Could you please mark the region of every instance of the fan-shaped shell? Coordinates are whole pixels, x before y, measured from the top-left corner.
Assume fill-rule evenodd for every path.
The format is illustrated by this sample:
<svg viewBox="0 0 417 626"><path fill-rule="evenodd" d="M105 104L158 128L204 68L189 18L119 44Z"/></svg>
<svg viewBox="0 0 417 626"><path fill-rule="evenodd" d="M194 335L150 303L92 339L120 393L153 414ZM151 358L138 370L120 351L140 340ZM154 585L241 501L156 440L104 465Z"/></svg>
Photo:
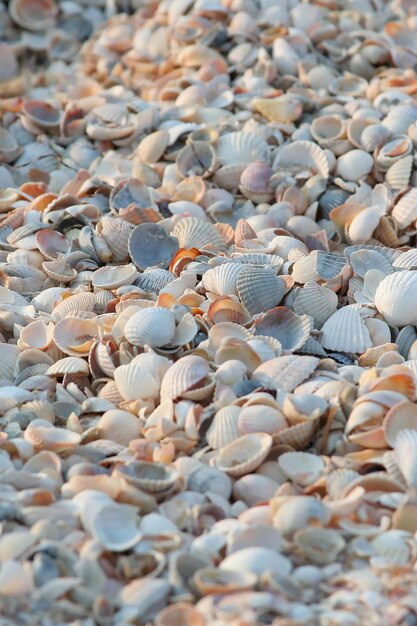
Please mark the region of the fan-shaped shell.
<svg viewBox="0 0 417 626"><path fill-rule="evenodd" d="M141 430L141 423L138 418L127 411L113 409L103 413L98 424L98 429L100 438L113 441L123 446L128 446L131 440L139 437Z"/></svg>
<svg viewBox="0 0 417 626"><path fill-rule="evenodd" d="M72 295L68 297L64 297L57 305L52 308L51 314L56 321L63 320L71 311L92 311L95 304L95 298L94 294L86 292ZM55 292L51 292L50 296L56 301L59 292L53 291ZM59 291L62 295L63 290ZM40 310L48 310L43 308Z"/></svg>
<svg viewBox="0 0 417 626"><path fill-rule="evenodd" d="M406 482L409 487L417 487L417 430L402 429L397 435L395 441L395 458L398 465Z"/></svg>
<svg viewBox="0 0 417 626"><path fill-rule="evenodd" d="M417 270L396 272L385 277L379 284L376 290L375 297L375 304L378 310L387 322L400 327L410 324L414 326L417 322Z"/></svg>
<svg viewBox="0 0 417 626"><path fill-rule="evenodd" d="M272 438L269 434L263 433L251 433L240 437L220 450L218 454L216 463L218 468L227 474L234 477L239 477L252 472L263 462L268 454L272 444Z"/></svg>
<svg viewBox="0 0 417 626"><path fill-rule="evenodd" d="M271 269L247 266L244 265L237 278L236 285L237 291L242 302L246 309L252 314L258 313L269 310L278 305L285 294L286 290L286 285Z"/></svg>
<svg viewBox="0 0 417 626"><path fill-rule="evenodd" d="M185 217L178 222L174 228L173 235L178 239L180 248L195 248L202 250L205 248L221 251L225 251L227 247L226 243L213 224L193 217Z"/></svg>
<svg viewBox="0 0 417 626"><path fill-rule="evenodd" d="M156 493L165 491L171 487L175 483L178 478L178 473L173 467L169 467L161 463L142 461L131 461L124 465L120 465L117 470L118 475L122 476L128 483L132 484L149 493Z"/></svg>
<svg viewBox="0 0 417 626"><path fill-rule="evenodd" d="M295 533L293 540L296 546L314 563L322 564L333 563L339 554L345 548L346 544L341 534L336 530L328 528L308 528L301 529Z"/></svg>
<svg viewBox="0 0 417 626"><path fill-rule="evenodd" d="M417 188L412 188L400 198L400 200L395 204L391 214L400 228L406 228L417 219Z"/></svg>
<svg viewBox="0 0 417 626"><path fill-rule="evenodd" d="M312 316L314 320L314 324L316 328L320 329L329 317L335 313L337 309L338 301L337 295L332 291L326 287L318 285L316 282L307 282L295 295L293 306L294 312L300 315L306 314Z"/></svg>
<svg viewBox="0 0 417 626"><path fill-rule="evenodd" d="M199 356L195 355L189 355L182 358L171 366L163 378L161 386L161 403L168 399L175 400L181 397L185 397L185 395L189 390L198 388L203 386L210 370L209 366L206 360Z"/></svg>
<svg viewBox="0 0 417 626"><path fill-rule="evenodd" d="M237 406L228 406L220 409L216 414L206 434L206 438L209 445L214 449L218 449L227 445L239 437L241 434L238 427L238 419L241 408Z"/></svg>
<svg viewBox="0 0 417 626"><path fill-rule="evenodd" d="M324 348L337 351L362 353L373 346L372 341L364 320L364 313L366 314L367 309L361 309L360 305L348 305L337 311L325 322L321 329L322 333L320 341Z"/></svg>
<svg viewBox="0 0 417 626"><path fill-rule="evenodd" d="M71 356L87 356L94 342L98 335L98 328L95 321L88 319L68 318L58 321L54 328L53 337L55 343L62 352Z"/></svg>
<svg viewBox="0 0 417 626"><path fill-rule="evenodd" d="M262 385L267 387L272 384L273 388L282 389L286 391L291 392L310 376L319 365L319 359L312 356L303 356L289 355L274 358L259 366L252 375L252 379L259 381Z"/></svg>
<svg viewBox="0 0 417 626"><path fill-rule="evenodd" d="M239 273L244 269L244 265L237 263L222 263L222 264L205 272L202 279L202 284L207 291L217 294L221 296L226 295L238 295L236 284Z"/></svg>
<svg viewBox="0 0 417 626"><path fill-rule="evenodd" d="M133 345L142 346L147 345L151 347L161 347L172 343L175 336L175 316L170 310L162 307L147 307L132 316L127 322L124 328L124 334L127 340Z"/></svg>
<svg viewBox="0 0 417 626"><path fill-rule="evenodd" d="M288 426L287 421L279 410L273 407L260 404L256 404L243 407L240 413L238 421L238 428L241 434L247 434L260 432L267 433L272 435L284 429Z"/></svg>
<svg viewBox="0 0 417 626"><path fill-rule="evenodd" d="M264 315L255 321L255 335L262 335L271 336L279 340L283 348L292 351L298 350L305 342L308 338L312 327L312 322L311 318L305 315L299 316L294 313L288 308L281 306L270 310Z"/></svg>
<svg viewBox="0 0 417 626"><path fill-rule="evenodd" d="M136 150L136 153L143 163L150 164L158 162L161 158L169 144L169 133L165 130L159 130L146 136L140 143Z"/></svg>
<svg viewBox="0 0 417 626"><path fill-rule="evenodd" d="M159 396L159 381L145 368L136 363L131 362L130 364L120 366L114 370L114 379L121 395L125 401L130 401L142 398L153 398L157 399Z"/></svg>
<svg viewBox="0 0 417 626"><path fill-rule="evenodd" d="M60 359L51 365L46 372L46 375L51 376L63 376L66 374L89 375L89 367L87 362L83 359L79 357L65 357L67 358Z"/></svg>
<svg viewBox="0 0 417 626"><path fill-rule="evenodd" d="M222 166L233 166L237 164L241 164L248 165L254 161L262 161L266 163L269 161L269 150L266 141L254 133L239 131L221 135L217 143L217 156Z"/></svg>
<svg viewBox="0 0 417 626"><path fill-rule="evenodd" d="M329 175L329 167L325 152L316 144L310 141L298 140L279 148L273 166L274 170L282 168L283 170L289 169L295 172L302 169L309 169L312 174L319 174L326 180Z"/></svg>

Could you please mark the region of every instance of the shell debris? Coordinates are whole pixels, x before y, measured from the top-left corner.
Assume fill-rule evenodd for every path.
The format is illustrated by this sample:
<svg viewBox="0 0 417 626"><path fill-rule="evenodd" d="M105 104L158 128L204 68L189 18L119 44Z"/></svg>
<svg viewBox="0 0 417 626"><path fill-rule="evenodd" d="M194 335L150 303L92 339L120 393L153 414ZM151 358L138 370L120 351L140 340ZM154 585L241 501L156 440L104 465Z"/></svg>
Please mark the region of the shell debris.
<svg viewBox="0 0 417 626"><path fill-rule="evenodd" d="M4 624L103 626L209 626L271 624L275 626L416 625L417 552L417 14L414 0L356 0L352 2L312 0L0 0L0 613Z"/></svg>

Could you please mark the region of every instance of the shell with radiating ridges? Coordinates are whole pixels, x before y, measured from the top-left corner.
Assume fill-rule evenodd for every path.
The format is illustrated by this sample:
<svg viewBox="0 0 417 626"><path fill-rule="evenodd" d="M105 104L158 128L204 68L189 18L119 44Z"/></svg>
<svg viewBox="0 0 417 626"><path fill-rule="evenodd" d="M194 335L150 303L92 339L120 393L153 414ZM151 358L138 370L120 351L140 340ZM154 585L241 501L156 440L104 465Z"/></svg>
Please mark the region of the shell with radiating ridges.
<svg viewBox="0 0 417 626"><path fill-rule="evenodd" d="M271 336L279 340L283 348L287 350L294 351L298 350L307 340L313 325L312 318L306 315L299 316L289 309L283 306L273 308L255 321L255 335L262 335Z"/></svg>
<svg viewBox="0 0 417 626"><path fill-rule="evenodd" d="M183 357L171 366L162 380L161 389L161 402L170 399L175 400L181 397L185 397L185 395L190 389L202 386L210 371L209 365L207 361L201 357L196 355L188 355Z"/></svg>
<svg viewBox="0 0 417 626"><path fill-rule="evenodd" d="M338 303L337 295L331 290L324 286L319 285L315 282L306 282L304 287L296 292L293 303L294 312L300 315L307 314L313 317L316 328L320 329L330 316L336 312Z"/></svg>
<svg viewBox="0 0 417 626"><path fill-rule="evenodd" d="M171 344L175 336L175 316L170 310L162 307L146 307L135 314L128 320L124 328L124 334L126 338L132 345L141 346L147 345L154 348Z"/></svg>
<svg viewBox="0 0 417 626"><path fill-rule="evenodd" d="M370 315L373 313L359 305L355 304L346 306L339 310L329 317L322 327L320 341L321 345L326 349L344 352L353 352L362 353L373 346L372 341L364 319L365 314Z"/></svg>
<svg viewBox="0 0 417 626"><path fill-rule="evenodd" d="M324 151L316 144L310 141L298 140L285 145L278 150L273 165L273 169L286 169L289 167L296 170L300 168L309 168L313 174L320 174L322 178L327 179L329 175L329 165Z"/></svg>
<svg viewBox="0 0 417 626"><path fill-rule="evenodd" d="M273 271L267 268L244 266L237 277L236 286L239 297L245 307L252 315L258 313L269 310L278 305L284 296L286 291L286 285Z"/></svg>
<svg viewBox="0 0 417 626"><path fill-rule="evenodd" d="M387 322L400 327L410 324L414 326L417 322L417 270L403 271L396 272L385 277L379 284L376 290L375 297L375 303L378 310Z"/></svg>
<svg viewBox="0 0 417 626"><path fill-rule="evenodd" d="M238 419L241 408L237 406L228 406L220 409L217 412L206 434L206 438L209 445L214 449L218 449L222 448L238 438L241 434L238 427Z"/></svg>
<svg viewBox="0 0 417 626"><path fill-rule="evenodd" d="M202 279L202 284L206 290L221 296L226 295L238 295L236 284L239 273L245 268L242 264L231 262L233 263L223 263L205 272Z"/></svg>
<svg viewBox="0 0 417 626"><path fill-rule="evenodd" d="M226 243L213 224L198 219L194 217L183 217L174 227L173 234L178 240L180 247L189 249L194 247L200 250L205 248L214 249L220 251L225 251L227 247Z"/></svg>
<svg viewBox="0 0 417 626"><path fill-rule="evenodd" d="M238 131L224 134L219 139L217 145L217 156L222 166L226 166L240 164L248 165L253 162L258 160L267 163L269 160L269 150L266 141L254 133Z"/></svg>

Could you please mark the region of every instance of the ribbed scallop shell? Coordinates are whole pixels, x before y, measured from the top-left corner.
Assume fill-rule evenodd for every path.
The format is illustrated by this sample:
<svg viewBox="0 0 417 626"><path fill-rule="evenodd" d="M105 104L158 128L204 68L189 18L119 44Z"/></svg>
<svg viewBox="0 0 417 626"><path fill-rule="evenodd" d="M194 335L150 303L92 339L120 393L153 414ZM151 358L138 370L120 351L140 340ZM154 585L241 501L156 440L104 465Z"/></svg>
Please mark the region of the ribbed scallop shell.
<svg viewBox="0 0 417 626"><path fill-rule="evenodd" d="M141 346L160 347L171 344L174 339L175 333L175 316L170 310L162 307L147 307L132 316L127 322L124 328L124 333L126 338L132 345Z"/></svg>
<svg viewBox="0 0 417 626"><path fill-rule="evenodd" d="M95 303L95 298L94 294L87 292L75 294L65 298L54 307L51 312L52 317L58 321L64 319L72 311L92 311ZM57 299L58 293L54 292L51 296Z"/></svg>
<svg viewBox="0 0 417 626"><path fill-rule="evenodd" d="M166 490L173 486L178 478L178 473L176 469L165 465L161 463L142 461L132 461L118 467L116 473L129 483L149 493L158 493Z"/></svg>
<svg viewBox="0 0 417 626"><path fill-rule="evenodd" d="M375 293L375 304L378 310L387 322L400 327L410 324L414 326L417 322L417 270L401 271L389 275L380 282Z"/></svg>
<svg viewBox="0 0 417 626"><path fill-rule="evenodd" d="M226 166L239 164L243 164L247 165L257 160L265 162L269 162L269 150L268 145L264 139L254 133L239 131L223 134L219 139L217 145L217 156L222 166Z"/></svg>
<svg viewBox="0 0 417 626"><path fill-rule="evenodd" d="M411 270L417 269L417 249L413 248L401 253L400 253L398 257L394 260L393 265L394 268L406 269Z"/></svg>
<svg viewBox="0 0 417 626"><path fill-rule="evenodd" d="M203 385L210 371L209 365L207 361L201 357L196 355L188 355L183 357L169 368L162 381L161 388L161 403L169 399L174 400L178 399L191 389L197 388Z"/></svg>
<svg viewBox="0 0 417 626"><path fill-rule="evenodd" d="M395 440L395 455L397 463L403 475L408 487L417 487L417 431L415 430L404 429L399 432Z"/></svg>
<svg viewBox="0 0 417 626"><path fill-rule="evenodd" d="M128 245L129 238L133 228L129 222L121 218L105 215L101 219L98 225L97 230L109 247L112 252L112 262L119 263L128 260L129 256Z"/></svg>
<svg viewBox="0 0 417 626"><path fill-rule="evenodd" d="M206 434L206 438L209 445L214 449L219 449L227 445L239 437L241 434L238 427L238 419L241 408L237 406L227 406L220 409L216 414Z"/></svg>
<svg viewBox="0 0 417 626"><path fill-rule="evenodd" d="M282 306L270 310L264 315L255 321L255 334L271 336L277 339L285 350L296 351L302 346L309 337L312 326L312 319L306 315L299 316L289 309Z"/></svg>
<svg viewBox="0 0 417 626"><path fill-rule="evenodd" d="M173 234L178 240L180 247L189 249L194 247L201 250L205 248L214 249L220 251L225 251L227 247L226 243L213 224L198 219L193 217L185 217L178 222L174 229Z"/></svg>
<svg viewBox="0 0 417 626"><path fill-rule="evenodd" d="M239 416L238 423L238 428L241 434L247 434L259 432L263 432L273 435L281 430L285 429L288 425L286 420L280 411L273 407L260 404L254 404L252 405L243 407Z"/></svg>
<svg viewBox="0 0 417 626"><path fill-rule="evenodd" d="M363 353L373 345L361 311L360 305L355 304L343 307L334 313L324 324L321 330L322 334L320 342L324 348L336 351L344 352Z"/></svg>
<svg viewBox="0 0 417 626"><path fill-rule="evenodd" d="M407 227L417 219L417 188L412 188L398 200L394 207L391 214L400 228L402 229Z"/></svg>
<svg viewBox="0 0 417 626"><path fill-rule="evenodd" d="M147 135L140 143L136 150L136 153L143 163L150 164L156 163L160 160L169 144L169 133L165 130L159 130Z"/></svg>
<svg viewBox="0 0 417 626"><path fill-rule="evenodd" d="M68 318L58 321L54 328L53 337L56 346L63 352L71 356L87 356L92 346L98 335L98 327L94 320L87 319Z"/></svg>
<svg viewBox="0 0 417 626"><path fill-rule="evenodd" d="M205 272L202 279L202 284L207 291L220 295L238 295L236 285L239 274L244 268L244 267L241 263L224 263Z"/></svg>
<svg viewBox="0 0 417 626"><path fill-rule="evenodd" d="M142 398L153 398L157 399L159 396L159 381L146 369L135 363L130 363L126 365L122 365L115 369L114 374L114 379L121 395L125 401L130 401Z"/></svg>
<svg viewBox="0 0 417 626"><path fill-rule="evenodd" d="M265 268L260 268L248 266L243 266L242 270L237 277L236 286L239 297L246 309L253 315L260 312L267 311L278 305L286 293L286 285L272 270Z"/></svg>
<svg viewBox="0 0 417 626"><path fill-rule="evenodd" d="M49 368L46 372L46 376L62 376L68 374L89 375L89 368L88 364L84 359L77 357L67 357L57 361L52 365Z"/></svg>
<svg viewBox="0 0 417 626"><path fill-rule="evenodd" d="M293 302L293 311L299 315L307 314L313 317L315 328L320 329L329 317L336 312L338 303L337 295L331 290L314 282L307 282L304 287L296 292Z"/></svg>
<svg viewBox="0 0 417 626"><path fill-rule="evenodd" d="M234 477L239 477L252 472L263 462L268 454L272 444L272 438L269 434L263 433L251 433L240 437L220 450L216 462L218 468L227 474Z"/></svg>
<svg viewBox="0 0 417 626"><path fill-rule="evenodd" d="M311 356L286 355L275 358L259 366L252 375L252 379L259 382L267 388L272 384L272 388L277 388L288 392L292 391L308 378L318 366L320 362L318 358Z"/></svg>
<svg viewBox="0 0 417 626"><path fill-rule="evenodd" d="M316 144L310 141L298 140L279 148L273 166L273 170L280 169L296 169L306 168L310 169L312 173L318 173L326 180L329 175L329 164L325 152Z"/></svg>
<svg viewBox="0 0 417 626"><path fill-rule="evenodd" d="M389 446L395 449L398 434L404 430L408 430L417 431L417 406L413 403L407 400L394 405L386 414L383 422L383 426L385 439Z"/></svg>
<svg viewBox="0 0 417 626"><path fill-rule="evenodd" d="M320 456L303 452L287 452L279 456L278 461L280 467L289 479L299 485L306 486L313 483L319 478L321 473L324 468L324 463Z"/></svg>
<svg viewBox="0 0 417 626"><path fill-rule="evenodd" d="M317 251L313 251L308 255L302 257L293 264L292 271L292 276L295 282L300 284L304 284L310 281L314 281L319 280L319 276L316 271L317 259Z"/></svg>
<svg viewBox="0 0 417 626"><path fill-rule="evenodd" d="M146 271L137 278L135 282L136 285L146 292L151 293L155 293L157 294L176 278L170 271L160 268L159 268Z"/></svg>
<svg viewBox="0 0 417 626"><path fill-rule="evenodd" d="M413 169L413 155L409 155L397 161L390 167L386 173L385 178L386 183L395 191L400 191L408 187Z"/></svg>
<svg viewBox="0 0 417 626"><path fill-rule="evenodd" d="M372 124L363 129L360 137L361 145L365 150L369 152L373 152L378 146L383 144L390 137L390 133L386 127L381 124Z"/></svg>

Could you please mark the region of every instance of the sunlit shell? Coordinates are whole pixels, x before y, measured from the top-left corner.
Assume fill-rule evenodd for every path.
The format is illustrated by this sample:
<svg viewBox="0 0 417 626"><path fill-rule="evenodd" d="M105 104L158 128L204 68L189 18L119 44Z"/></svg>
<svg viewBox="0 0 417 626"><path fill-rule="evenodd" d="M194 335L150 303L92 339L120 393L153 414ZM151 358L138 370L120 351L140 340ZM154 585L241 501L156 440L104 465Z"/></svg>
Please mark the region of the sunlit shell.
<svg viewBox="0 0 417 626"><path fill-rule="evenodd" d="M308 171L310 175L319 174L326 180L329 175L329 165L325 153L318 145L308 141L295 141L282 147L277 153L273 166L274 169L281 168L287 169L295 173L300 172L300 176L303 171Z"/></svg>
<svg viewBox="0 0 417 626"><path fill-rule="evenodd" d="M202 279L202 283L205 289L221 296L228 295L238 295L236 284L239 273L245 268L242 264L234 263L224 263L216 267L205 272Z"/></svg>
<svg viewBox="0 0 417 626"><path fill-rule="evenodd" d="M124 329L124 333L127 340L133 345L158 347L170 344L174 340L175 332L175 316L170 310L160 307L148 307L140 311L134 315L128 320Z"/></svg>
<svg viewBox="0 0 417 626"><path fill-rule="evenodd" d="M218 449L227 445L240 436L240 432L238 426L238 420L241 409L236 406L222 407L216 414L206 434L207 443L214 449Z"/></svg>
<svg viewBox="0 0 417 626"><path fill-rule="evenodd" d="M233 571L250 571L259 576L265 572L274 572L283 576L288 576L292 568L290 560L273 550L259 547L241 549L225 558L220 565L220 570Z"/></svg>
<svg viewBox="0 0 417 626"><path fill-rule="evenodd" d="M222 134L217 143L217 156L222 166L226 166L238 164L242 164L247 165L257 160L268 163L269 159L269 153L268 146L262 138L252 133L238 132Z"/></svg>
<svg viewBox="0 0 417 626"><path fill-rule="evenodd" d="M414 284L417 279L417 271L401 271L389 275L380 282L375 293L375 303L378 310L387 322L399 326L414 325L416 321L416 311L414 299Z"/></svg>
<svg viewBox="0 0 417 626"><path fill-rule="evenodd" d="M95 321L87 319L68 318L60 320L55 326L53 333L53 338L56 345L66 354L73 356L87 356L98 334L98 328Z"/></svg>
<svg viewBox="0 0 417 626"><path fill-rule="evenodd" d="M328 318L336 312L338 301L336 294L328 288L319 285L315 282L307 282L296 294L293 303L294 312L300 315L306 314L314 317L315 328L321 328Z"/></svg>
<svg viewBox="0 0 417 626"><path fill-rule="evenodd" d="M337 557L340 552L345 548L346 544L341 534L333 529L307 528L297 531L293 538L294 542L297 546L312 562L320 564L332 563Z"/></svg>
<svg viewBox="0 0 417 626"><path fill-rule="evenodd" d="M351 305L340 309L336 312L326 321L322 327L322 333L320 341L324 348L345 352L355 352L362 353L372 346L370 334L365 322L366 314L371 314L365 309L361 309L359 305Z"/></svg>
<svg viewBox="0 0 417 626"><path fill-rule="evenodd" d="M395 205L392 211L392 216L400 228L405 228L417 219L417 190L413 188L403 195Z"/></svg>
<svg viewBox="0 0 417 626"><path fill-rule="evenodd" d="M254 373L252 378L262 383L262 385L267 387L271 384L273 388L280 388L288 392L292 391L311 375L318 366L319 362L318 358L310 356L304 356L289 355L278 357L260 365Z"/></svg>
<svg viewBox="0 0 417 626"><path fill-rule="evenodd" d="M167 131L159 130L146 136L140 143L136 150L136 152L139 157L144 163L150 164L158 162L168 146L169 140L169 135Z"/></svg>
<svg viewBox="0 0 417 626"><path fill-rule="evenodd" d="M152 463L144 461L135 461L118 467L118 474L124 478L128 482L150 493L156 493L165 491L171 487L176 482L178 475L176 470L168 467L164 464Z"/></svg>
<svg viewBox="0 0 417 626"><path fill-rule="evenodd" d="M184 357L170 367L162 380L161 389L161 402L170 399L175 400L181 397L187 397L187 393L193 390L198 391L199 389L203 390L206 384L206 379L210 370L209 365L206 360L199 356L194 355L190 355Z"/></svg>
<svg viewBox="0 0 417 626"><path fill-rule="evenodd" d="M202 250L205 248L222 251L226 249L226 243L213 224L198 219L193 217L185 217L176 224L172 234L177 238L181 248L195 248Z"/></svg>
<svg viewBox="0 0 417 626"><path fill-rule="evenodd" d="M267 119L272 122L292 122L298 119L302 114L303 108L301 103L294 99L295 100L280 98L275 98L273 99L255 99L253 103L254 108L259 112Z"/></svg>

